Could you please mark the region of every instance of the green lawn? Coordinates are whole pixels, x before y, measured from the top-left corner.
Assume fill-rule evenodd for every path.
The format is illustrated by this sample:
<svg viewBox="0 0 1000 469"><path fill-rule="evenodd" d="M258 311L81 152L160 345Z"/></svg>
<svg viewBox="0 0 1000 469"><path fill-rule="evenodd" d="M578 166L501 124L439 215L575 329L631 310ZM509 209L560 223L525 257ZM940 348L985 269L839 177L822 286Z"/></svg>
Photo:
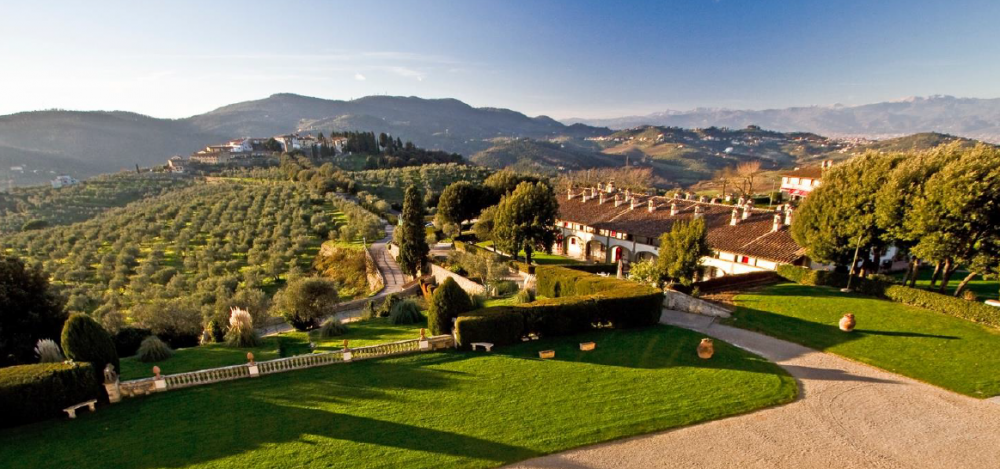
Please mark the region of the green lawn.
<svg viewBox="0 0 1000 469"><path fill-rule="evenodd" d="M1000 394L1000 331L961 319L927 310L854 294L845 294L836 289L789 284L780 284L735 297L738 308L728 324L761 332L813 348L833 353L974 397L984 398ZM857 326L855 332L847 333L838 330L838 321L847 312L856 314Z"/></svg>
<svg viewBox="0 0 1000 469"><path fill-rule="evenodd" d="M358 347L402 340L419 338L419 328L427 324L399 325L391 325L385 317L372 320L350 323L346 334L332 339L319 339L313 330L311 334L303 332L291 332L266 338L263 346L253 349L234 348L224 344L214 344L177 350L171 358L157 363L143 363L134 357L122 358L121 363L121 380L127 380L153 376L152 369L154 365L160 366L162 374L172 374L246 363L246 353L252 351L257 362L279 358L279 341L283 342L286 351L285 356L310 353L309 341L316 342L316 351L340 350L345 339L349 340L349 347Z"/></svg>
<svg viewBox="0 0 1000 469"><path fill-rule="evenodd" d="M998 292L1000 292L1000 281L996 280L984 280L982 276L978 275L968 284L967 289L976 293L980 300L991 299L998 299ZM933 267L924 266L919 273L916 286L922 288L928 288L930 284L930 279L933 274ZM964 271L956 271L950 279L947 290L948 294L953 294L955 289L968 272ZM901 280L904 275L903 272L893 275Z"/></svg>
<svg viewBox="0 0 1000 469"><path fill-rule="evenodd" d="M532 256L532 260L534 264L541 265L575 264L580 264L582 261L575 259L554 254L549 254L542 251L533 251ZM477 243L477 246L488 248L492 248L494 242L490 241L485 241L483 242ZM524 249L518 252L518 260L523 260L525 255Z"/></svg>
<svg viewBox="0 0 1000 469"><path fill-rule="evenodd" d="M100 407L96 413L82 412L75 421L61 419L0 431L0 457L5 467L142 468L344 467L469 468L493 467L579 446L710 420L792 400L798 391L795 381L774 364L717 340L717 355L707 362L696 358L695 348L702 335L683 329L659 326L642 330L596 331L580 336L524 343L485 353L447 351L335 365L175 391ZM592 352L579 352L578 341L596 340L598 348ZM541 349L555 349L557 359L542 361L536 357Z"/></svg>

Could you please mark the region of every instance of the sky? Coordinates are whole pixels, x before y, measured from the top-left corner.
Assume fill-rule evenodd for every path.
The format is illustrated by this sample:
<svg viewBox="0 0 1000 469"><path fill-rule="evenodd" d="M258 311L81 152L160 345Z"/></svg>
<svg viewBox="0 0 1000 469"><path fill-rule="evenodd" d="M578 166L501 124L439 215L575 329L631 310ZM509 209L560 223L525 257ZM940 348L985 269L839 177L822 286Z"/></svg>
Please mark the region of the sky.
<svg viewBox="0 0 1000 469"><path fill-rule="evenodd" d="M349 99L378 94L460 99L474 106L502 107L556 118L621 116L700 107L759 109L811 105L853 105L936 94L986 98L1000 98L1000 1L809 1L805 0L563 1L239 1L37 1L3 0L0 4L0 115L41 109L128 110L157 117L178 118L206 112L220 106L286 92L331 99Z"/></svg>

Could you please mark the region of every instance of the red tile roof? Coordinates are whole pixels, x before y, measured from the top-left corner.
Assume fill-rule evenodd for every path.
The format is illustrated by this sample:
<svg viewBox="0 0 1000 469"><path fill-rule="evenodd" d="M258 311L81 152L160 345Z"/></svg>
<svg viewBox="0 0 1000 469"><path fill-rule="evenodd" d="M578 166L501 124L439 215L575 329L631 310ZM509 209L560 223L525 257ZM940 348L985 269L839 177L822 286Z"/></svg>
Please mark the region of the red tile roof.
<svg viewBox="0 0 1000 469"><path fill-rule="evenodd" d="M568 200L566 193L558 196L560 220L593 227L598 230L606 229L646 237L655 238L670 230L675 221L693 219L696 206L701 206L708 229L708 241L712 249L784 263L792 263L804 257L806 251L791 238L787 226L783 226L777 231L772 231L775 212L753 208L747 219L740 219L736 225L730 225L733 206L662 197L636 196L636 209L630 209L630 204L622 202L618 208L614 207L614 196L606 196L602 205L597 198L583 202L580 193ZM675 216L670 215L671 204L676 204L677 212ZM655 211L648 211L648 201L653 200Z"/></svg>
<svg viewBox="0 0 1000 469"><path fill-rule="evenodd" d="M781 176L786 177L814 178L817 179L822 177L823 169L817 165L816 167L812 167L800 168L790 171L781 173Z"/></svg>

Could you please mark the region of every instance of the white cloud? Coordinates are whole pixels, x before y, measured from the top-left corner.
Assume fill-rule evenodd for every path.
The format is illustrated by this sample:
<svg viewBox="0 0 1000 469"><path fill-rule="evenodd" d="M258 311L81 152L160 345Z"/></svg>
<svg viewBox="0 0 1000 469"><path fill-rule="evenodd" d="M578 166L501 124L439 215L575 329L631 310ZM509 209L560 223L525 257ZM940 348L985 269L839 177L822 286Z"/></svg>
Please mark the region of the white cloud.
<svg viewBox="0 0 1000 469"><path fill-rule="evenodd" d="M356 73L354 76L355 80L360 81L365 81L366 79L366 78L363 74L359 73Z"/></svg>

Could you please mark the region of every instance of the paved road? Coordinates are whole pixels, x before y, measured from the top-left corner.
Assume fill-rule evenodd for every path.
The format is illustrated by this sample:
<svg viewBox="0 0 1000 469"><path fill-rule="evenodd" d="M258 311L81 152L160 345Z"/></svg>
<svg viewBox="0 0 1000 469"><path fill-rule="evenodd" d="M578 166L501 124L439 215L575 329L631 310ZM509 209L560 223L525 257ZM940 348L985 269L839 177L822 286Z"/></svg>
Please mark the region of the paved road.
<svg viewBox="0 0 1000 469"><path fill-rule="evenodd" d="M800 398L792 403L743 415L669 431L583 448L535 459L511 466L519 468L819 468L1000 468L1000 403L970 398L852 361L751 332L716 324L709 318L666 310L661 322L692 329L748 349L775 362L790 372L800 382Z"/></svg>

